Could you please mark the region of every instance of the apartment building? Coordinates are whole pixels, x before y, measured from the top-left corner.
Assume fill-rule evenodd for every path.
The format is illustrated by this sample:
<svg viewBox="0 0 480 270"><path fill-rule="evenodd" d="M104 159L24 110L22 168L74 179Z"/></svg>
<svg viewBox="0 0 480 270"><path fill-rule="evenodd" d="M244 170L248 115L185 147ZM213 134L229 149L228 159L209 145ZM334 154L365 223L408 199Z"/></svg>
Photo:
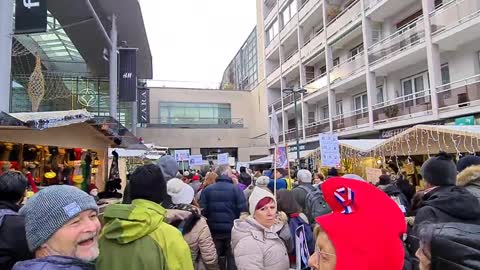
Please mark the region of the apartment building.
<svg viewBox="0 0 480 270"><path fill-rule="evenodd" d="M423 123L449 124L462 116L477 118L480 110L480 0L304 0L257 0L257 13L262 23L257 26L264 34L263 68L266 74L268 109L269 116L277 114L283 133L281 140L294 145L296 137L295 126L299 127L300 147L311 148L318 144L318 133L333 132L344 138L386 138L405 127ZM286 93L286 88L305 89L304 93ZM299 111L295 112L295 99Z"/></svg>

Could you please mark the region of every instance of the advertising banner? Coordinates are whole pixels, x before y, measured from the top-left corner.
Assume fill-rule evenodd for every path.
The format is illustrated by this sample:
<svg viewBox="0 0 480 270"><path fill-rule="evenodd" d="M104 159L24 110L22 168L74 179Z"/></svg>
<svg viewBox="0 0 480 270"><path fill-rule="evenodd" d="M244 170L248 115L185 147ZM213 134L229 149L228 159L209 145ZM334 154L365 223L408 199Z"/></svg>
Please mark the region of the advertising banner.
<svg viewBox="0 0 480 270"><path fill-rule="evenodd" d="M149 96L149 89L147 88L142 88L138 89L138 96L137 94L138 100L138 107L137 105L138 111L137 113L138 117L138 123L150 123L150 117Z"/></svg>
<svg viewBox="0 0 480 270"><path fill-rule="evenodd" d="M29 34L33 33L46 32L47 28L47 0L16 0L15 13L15 34Z"/></svg>
<svg viewBox="0 0 480 270"><path fill-rule="evenodd" d="M120 48L119 51L119 101L128 102L135 102L137 99L136 95L137 93L137 77L136 66L137 48Z"/></svg>

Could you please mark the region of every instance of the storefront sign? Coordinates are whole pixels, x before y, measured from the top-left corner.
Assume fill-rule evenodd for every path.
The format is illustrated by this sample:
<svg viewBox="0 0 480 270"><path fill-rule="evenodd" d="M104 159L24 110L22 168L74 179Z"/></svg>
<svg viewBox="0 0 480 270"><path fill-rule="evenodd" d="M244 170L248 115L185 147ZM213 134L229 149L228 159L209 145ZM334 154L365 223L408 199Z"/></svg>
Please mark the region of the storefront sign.
<svg viewBox="0 0 480 270"><path fill-rule="evenodd" d="M340 151L338 139L338 136L334 134L320 134L319 137L321 156L321 162L322 166L329 167L338 167L340 164Z"/></svg>
<svg viewBox="0 0 480 270"><path fill-rule="evenodd" d="M15 15L15 34L29 34L33 33L46 32L47 28L47 5L46 0L16 0Z"/></svg>
<svg viewBox="0 0 480 270"><path fill-rule="evenodd" d="M413 127L413 125L411 126L401 127L399 128L389 129L381 131L379 138L382 139L388 139L399 134L408 129L412 127ZM443 121L437 121L433 122L422 123L420 124L429 125L443 125L446 123Z"/></svg>
<svg viewBox="0 0 480 270"><path fill-rule="evenodd" d="M471 116L467 116L458 118L455 119L455 125L460 126L471 125L475 125L475 118L472 114Z"/></svg>
<svg viewBox="0 0 480 270"><path fill-rule="evenodd" d="M135 102L137 99L136 95L137 93L137 79L136 64L137 48L120 48L119 51L119 63L120 61L119 70L119 101L128 102Z"/></svg>
<svg viewBox="0 0 480 270"><path fill-rule="evenodd" d="M150 117L149 96L149 89L147 88L140 88L142 89L138 89L138 104L137 109L138 107L138 114L137 112L138 118L138 123L150 123Z"/></svg>

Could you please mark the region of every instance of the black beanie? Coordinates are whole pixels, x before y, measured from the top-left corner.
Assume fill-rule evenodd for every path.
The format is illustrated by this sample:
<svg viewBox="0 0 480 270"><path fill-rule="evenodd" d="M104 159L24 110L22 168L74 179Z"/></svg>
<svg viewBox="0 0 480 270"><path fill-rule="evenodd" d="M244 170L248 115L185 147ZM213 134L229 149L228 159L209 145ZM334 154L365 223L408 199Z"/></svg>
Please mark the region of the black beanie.
<svg viewBox="0 0 480 270"><path fill-rule="evenodd" d="M463 157L458 161L457 166L457 170L459 173L461 172L468 167L475 165L480 165L480 157L476 156L468 155Z"/></svg>
<svg viewBox="0 0 480 270"><path fill-rule="evenodd" d="M434 186L448 186L455 185L456 181L457 171L455 164L452 159L451 155L444 152L440 152L437 156L429 158L423 165L421 168L421 174L425 181L429 183Z"/></svg>
<svg viewBox="0 0 480 270"><path fill-rule="evenodd" d="M149 164L137 168L130 176L130 195L132 200L139 199L143 199L151 201L159 204L163 202L167 195L166 184L161 168L154 164Z"/></svg>

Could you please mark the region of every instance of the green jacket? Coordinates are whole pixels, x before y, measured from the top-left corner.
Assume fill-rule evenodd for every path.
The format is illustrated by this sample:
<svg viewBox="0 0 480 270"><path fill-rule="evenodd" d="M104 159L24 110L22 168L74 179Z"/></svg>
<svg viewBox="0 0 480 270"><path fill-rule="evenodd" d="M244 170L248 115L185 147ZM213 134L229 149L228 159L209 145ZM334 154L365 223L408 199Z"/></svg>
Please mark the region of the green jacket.
<svg viewBox="0 0 480 270"><path fill-rule="evenodd" d="M112 205L107 207L104 214L105 224L99 241L100 253L96 263L97 270L128 270L133 269L140 270L144 269L167 270L194 270L189 247L178 229L164 222L166 210L158 204L147 200L135 199L131 205L121 204Z"/></svg>

